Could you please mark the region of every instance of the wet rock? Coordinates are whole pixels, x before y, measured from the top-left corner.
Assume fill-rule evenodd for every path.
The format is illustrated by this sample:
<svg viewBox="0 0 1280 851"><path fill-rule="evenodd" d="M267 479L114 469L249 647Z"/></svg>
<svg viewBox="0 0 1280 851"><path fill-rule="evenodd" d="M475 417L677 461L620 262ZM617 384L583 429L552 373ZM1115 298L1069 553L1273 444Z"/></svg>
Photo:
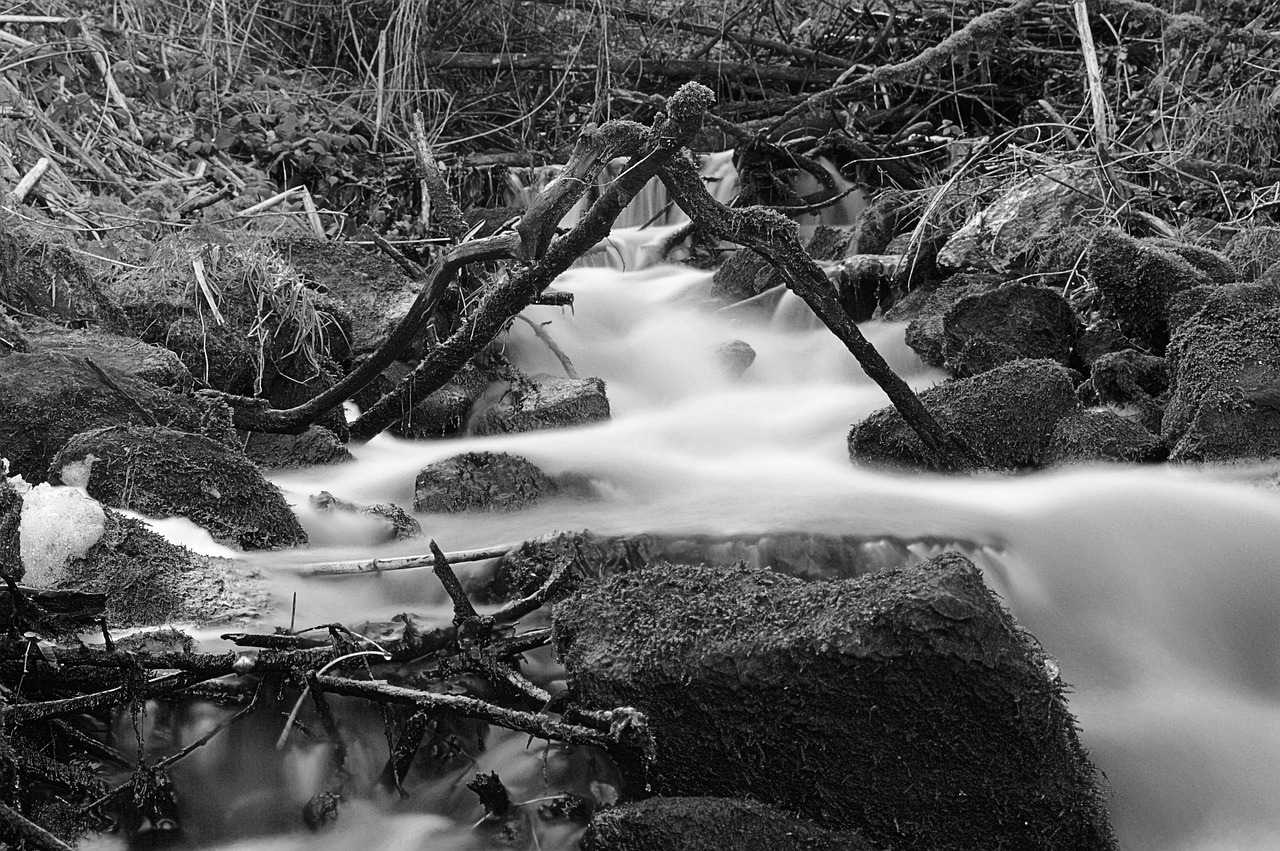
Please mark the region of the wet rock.
<svg viewBox="0 0 1280 851"><path fill-rule="evenodd" d="M464 431L474 406L491 382L489 376L469 362L447 383L419 403L405 416L391 426L390 430L396 435L412 439L430 439L458 435Z"/></svg>
<svg viewBox="0 0 1280 851"><path fill-rule="evenodd" d="M852 228L843 226L839 227L819 224L806 246L806 251L813 260L820 262L837 262L843 259L852 252L854 234Z"/></svg>
<svg viewBox="0 0 1280 851"><path fill-rule="evenodd" d="M1021 358L1049 358L1067 366L1076 336L1078 323L1074 312L1064 297L1057 292L1043 287L1023 284L1009 284L992 290L964 295L943 315L943 354L947 370L957 376L970 376Z"/></svg>
<svg viewBox="0 0 1280 851"><path fill-rule="evenodd" d="M350 451L334 432L321 426L310 426L305 432L296 435L255 432L248 433L244 446L244 451L248 458L263 469L273 470L345 463L354 460Z"/></svg>
<svg viewBox="0 0 1280 851"><path fill-rule="evenodd" d="M1103 197L1094 168L1080 169L1062 166L1044 173L1030 176L1008 190L998 199L971 219L951 236L938 255L938 264L944 268L1005 269L1022 265L1028 254L1085 216L1100 209L1099 198Z"/></svg>
<svg viewBox="0 0 1280 851"><path fill-rule="evenodd" d="M425 513L444 512L513 510L527 507L558 493L559 487L553 479L525 458L505 453L473 452L458 455L429 465L420 471L415 482L415 511Z"/></svg>
<svg viewBox="0 0 1280 851"><path fill-rule="evenodd" d="M729 304L751 298L773 288L785 284L781 274L759 255L746 248L741 248L727 258L714 274L712 282L711 295L725 303Z"/></svg>
<svg viewBox="0 0 1280 851"><path fill-rule="evenodd" d="M1138 463L1163 460L1166 454L1163 444L1157 437L1141 425L1108 409L1093 409L1080 411L1063 418L1056 424L1045 458L1045 466L1060 466L1079 463L1102 462Z"/></svg>
<svg viewBox="0 0 1280 851"><path fill-rule="evenodd" d="M1168 308L1171 295L1195 286L1211 284L1209 276L1178 254L1165 248L1138 240L1114 230L1100 230L1090 243L1086 256L1089 276L1102 296L1108 312L1119 324L1121 331L1143 347L1158 355L1163 353L1169 337Z"/></svg>
<svg viewBox="0 0 1280 851"><path fill-rule="evenodd" d="M385 541L413 539L421 536L421 526L408 512L396 505L389 503L366 505L339 499L327 491L322 491L309 497L309 503L312 508L321 511L333 511L380 518L386 523Z"/></svg>
<svg viewBox="0 0 1280 851"><path fill-rule="evenodd" d="M529 382L514 386L491 407L477 413L474 428L476 434L482 435L530 431L551 428L564 428L584 425L610 419L610 412L604 381L598 378L561 378L544 374L530 376Z"/></svg>
<svg viewBox="0 0 1280 851"><path fill-rule="evenodd" d="M1275 301L1259 301L1259 285L1238 284L1222 287L1193 318L1180 326L1170 344L1168 356L1172 385L1161 434L1171 449L1171 461L1237 461L1280 456L1280 308Z"/></svg>
<svg viewBox="0 0 1280 851"><path fill-rule="evenodd" d="M555 645L581 701L592 708L634 707L644 714L653 744L650 758L623 765L629 783L647 783L652 795L748 796L839 830L856 830L873 846L913 851L959 848L1034 848L1043 851L1086 851L1115 848L1093 767L1079 743L1055 665L983 585L980 570L957 554L945 554L921 565L845 581L808 583L757 570L653 567L622 574L554 608Z"/></svg>
<svg viewBox="0 0 1280 851"><path fill-rule="evenodd" d="M13 471L33 482L44 481L54 454L76 433L110 425L163 423L172 428L202 434L229 447L239 445L228 408L222 403L176 394L103 365L96 369L83 359L54 354L13 354L0 359L0 443Z"/></svg>
<svg viewBox="0 0 1280 851"><path fill-rule="evenodd" d="M1223 248L1223 253L1236 271L1239 281L1248 282L1257 280L1264 273L1280 261L1280 227L1272 226L1246 227L1230 239Z"/></svg>
<svg viewBox="0 0 1280 851"><path fill-rule="evenodd" d="M170 543L138 521L107 509L105 528L100 540L81 557L70 559L57 578L55 587L107 595L107 621L114 627L157 625L176 622L218 623L256 618L271 607L270 593L256 570L232 560L204 556Z"/></svg>
<svg viewBox="0 0 1280 851"><path fill-rule="evenodd" d="M951 381L922 391L918 396L942 426L961 436L979 455L987 468L1001 470L1040 467L1057 421L1080 408L1068 370L1052 360L1017 360L970 378ZM926 469L930 466L922 443L894 407L878 410L852 428L848 442L850 455L855 464Z"/></svg>
<svg viewBox="0 0 1280 851"><path fill-rule="evenodd" d="M883 318L888 321L904 321L931 316L941 316L964 295L994 289L1008 282L1007 276L986 273L963 273L954 275L939 283L916 288L902 297L883 313Z"/></svg>
<svg viewBox="0 0 1280 851"><path fill-rule="evenodd" d="M872 847L854 832L827 830L806 819L800 819L753 801L739 799L707 797L660 797L606 809L594 817L581 841L583 851L770 851L869 851Z"/></svg>
<svg viewBox="0 0 1280 851"><path fill-rule="evenodd" d="M1129 349L1104 355L1094 362L1090 382L1099 404L1107 405L1132 411L1142 426L1153 433L1160 433L1169 384L1169 373L1166 359Z"/></svg>
<svg viewBox="0 0 1280 851"><path fill-rule="evenodd" d="M895 188L879 191L855 219L849 253L872 254L894 253L889 250L890 244L899 233L908 217L912 202L912 194Z"/></svg>
<svg viewBox="0 0 1280 851"><path fill-rule="evenodd" d="M305 545L308 538L278 489L265 480L258 468L242 454L204 437L160 427L134 426L113 426L80 433L67 442L51 463L51 481L79 484L94 498L106 505L132 510L151 517L183 516L206 529L218 542L244 549L271 549Z"/></svg>
<svg viewBox="0 0 1280 851"><path fill-rule="evenodd" d="M752 364L756 357L756 352L749 344L741 340L731 340L720 344L714 350L714 356L722 371L731 380L738 380Z"/></svg>
<svg viewBox="0 0 1280 851"><path fill-rule="evenodd" d="M1133 342L1109 324L1100 324L1084 329L1077 338L1074 350L1080 362L1090 369L1096 360L1106 354L1135 348Z"/></svg>
<svg viewBox="0 0 1280 851"><path fill-rule="evenodd" d="M911 319L904 332L904 341L917 355L923 362L932 366L943 367L945 363L945 328L942 314L934 314Z"/></svg>
<svg viewBox="0 0 1280 851"><path fill-rule="evenodd" d="M135 339L94 329L71 329L45 322L36 322L28 325L27 334L33 353L64 355L76 359L88 359L99 366L130 377L181 393L189 392L193 386L193 377L179 358L170 350Z"/></svg>
<svg viewBox="0 0 1280 851"><path fill-rule="evenodd" d="M46 483L35 486L22 496L19 530L20 554L25 571L24 582L33 588L54 588L62 575L68 560L84 556L103 537L107 521L105 511L98 502L73 487L53 487Z"/></svg>

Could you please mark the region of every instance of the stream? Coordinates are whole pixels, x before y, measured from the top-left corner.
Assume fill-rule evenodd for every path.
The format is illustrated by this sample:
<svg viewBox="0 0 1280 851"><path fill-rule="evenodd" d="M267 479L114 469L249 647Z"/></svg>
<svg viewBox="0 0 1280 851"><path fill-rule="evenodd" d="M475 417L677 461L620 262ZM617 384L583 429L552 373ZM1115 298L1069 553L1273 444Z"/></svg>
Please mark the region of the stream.
<svg viewBox="0 0 1280 851"><path fill-rule="evenodd" d="M304 581L298 576L302 563L423 552L425 540L377 546L374 522L311 512L306 497L324 489L345 500L412 506L414 477L423 465L467 450L503 451L522 454L552 474L572 472L590 477L599 494L592 500L562 500L515 513L417 517L446 552L522 540L555 530L748 536L795 532L959 541L1015 615L1059 662L1086 747L1107 778L1112 816L1123 849L1134 851L1263 851L1280 847L1280 606L1280 500L1273 470L1111 466L1021 475L893 475L852 467L844 445L850 425L887 402L841 345L790 292L768 292L749 308L718 312L709 303L710 273L672 266L641 268L634 259L627 271L605 268L572 269L555 286L577 296L573 310L539 307L526 311L569 354L580 374L606 380L613 420L572 430L412 443L384 435L353 449L357 463L273 475L299 513L314 545L307 551L254 557L279 587L285 623L296 591L296 623L384 621L403 611L449 619L445 598L429 571ZM187 821L195 845L241 838L236 849L447 849L468 847L468 827L482 811L461 785L478 771L498 770L520 800L585 785L600 770L522 737L496 734L478 762L453 776L424 782L448 803L355 801L330 833L248 837L285 811L293 818L324 777L324 748L292 745L275 766L265 757L281 724L266 733L216 739L181 765L179 790L198 801ZM870 322L863 329L899 373L920 389L943 379L904 346L902 325ZM527 371L563 374L559 363L524 323L515 323L505 344L508 356ZM747 341L758 357L740 380L730 382L717 366L713 347L732 338ZM378 724L351 748L357 772L376 773L387 750ZM647 235L617 235L615 263L635 257ZM183 719L190 736L224 714L213 709ZM572 847L572 836L544 834L540 848ZM545 657L533 665L545 681L557 675Z"/></svg>

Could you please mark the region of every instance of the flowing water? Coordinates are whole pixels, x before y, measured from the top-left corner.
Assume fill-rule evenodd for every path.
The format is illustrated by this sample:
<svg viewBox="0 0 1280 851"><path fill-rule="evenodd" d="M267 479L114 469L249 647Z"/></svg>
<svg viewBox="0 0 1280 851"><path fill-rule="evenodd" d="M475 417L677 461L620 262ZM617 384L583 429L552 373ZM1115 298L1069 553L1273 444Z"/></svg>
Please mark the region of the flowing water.
<svg viewBox="0 0 1280 851"><path fill-rule="evenodd" d="M412 444L383 436L355 449L356 464L276 476L313 537L313 550L262 560L285 593L297 591L297 623L384 619L404 610L448 616L429 570L341 580L300 580L296 563L422 551L422 543L375 546L373 525L309 512L306 496L324 489L346 500L412 505L414 476L424 463L478 449L520 453L552 473L577 472L596 483L598 497L500 515L420 516L425 532L447 551L521 540L557 529L612 533L765 534L785 531L962 540L1007 605L1057 659L1086 745L1108 778L1112 816L1123 847L1135 851L1262 851L1280 847L1280 610L1280 493L1259 484L1266 472L1162 467L1079 469L1014 476L947 477L886 474L851 466L844 445L849 426L887 401L795 296L778 291L758 300L754 310L717 311L708 305L709 274L672 266L642 270L574 269L556 285L577 295L574 309L529 309L573 360L580 374L606 380L613 420L579 429ZM431 787L455 803L429 815L357 802L327 838L292 836L245 841L244 848L457 848L459 825L480 811L453 778ZM289 751L282 766L266 767L259 750L213 741L189 768L213 803L219 786L244 784L245 807L295 812L323 779L323 753L313 748ZM530 748L524 737L498 737L474 770L498 770L520 798L554 793L573 781L563 753ZM942 379L903 345L901 324L869 323L863 329L901 375L919 389ZM528 371L560 374L560 364L522 323L515 323L506 344L509 356ZM712 353L716 344L744 339L759 355L740 380L728 381ZM355 762L376 768L386 748L375 739L355 749Z"/></svg>

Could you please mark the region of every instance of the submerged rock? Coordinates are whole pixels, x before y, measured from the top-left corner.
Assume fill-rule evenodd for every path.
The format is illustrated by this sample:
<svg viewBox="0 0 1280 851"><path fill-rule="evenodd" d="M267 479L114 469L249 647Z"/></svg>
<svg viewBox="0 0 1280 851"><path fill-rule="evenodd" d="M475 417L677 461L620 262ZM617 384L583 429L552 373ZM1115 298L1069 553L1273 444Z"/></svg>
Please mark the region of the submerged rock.
<svg viewBox="0 0 1280 851"><path fill-rule="evenodd" d="M1259 298L1258 285L1239 284L1226 286L1212 296L1202 309L1176 331L1167 354L1173 384L1163 422L1162 436L1171 448L1171 461L1236 461L1280 457L1280 308L1275 299Z"/></svg>
<svg viewBox="0 0 1280 851"><path fill-rule="evenodd" d="M654 741L651 756L624 767L637 791L676 796L749 796L839 830L856 830L873 846L915 851L945 848L1034 848L1043 851L1098 851L1115 847L1092 765L1078 740L1055 665L983 585L980 570L959 555L945 554L913 568L887 571L848 581L806 583L761 570L654 567L622 574L554 608L555 645L583 705L599 709L628 706L643 712Z"/></svg>
<svg viewBox="0 0 1280 851"><path fill-rule="evenodd" d="M1049 358L1067 366L1077 333L1078 322L1074 312L1064 297L1057 292L1040 286L1012 283L992 290L964 295L947 310L942 318L943 356L947 370L957 376L970 376L1021 358Z"/></svg>
<svg viewBox="0 0 1280 851"><path fill-rule="evenodd" d="M311 508L321 511L333 511L380 518L386 525L384 540L405 540L421 536L421 526L408 512L396 505L389 503L366 505L339 499L326 490L308 497Z"/></svg>
<svg viewBox="0 0 1280 851"><path fill-rule="evenodd" d="M1163 460L1166 454L1161 440L1141 425L1108 409L1092 409L1077 412L1061 419L1056 425L1047 450L1044 463L1049 466L1096 462L1142 463Z"/></svg>
<svg viewBox="0 0 1280 851"><path fill-rule="evenodd" d="M610 419L610 410L605 391L605 383L599 378L572 379L540 374L531 377L528 386L514 386L493 406L476 415L475 432L480 435L530 431L551 428L564 428L583 425Z"/></svg>
<svg viewBox="0 0 1280 851"><path fill-rule="evenodd" d="M756 352L749 344L741 340L730 340L716 346L713 353L716 360L725 376L732 380L740 378L756 359Z"/></svg>
<svg viewBox="0 0 1280 851"><path fill-rule="evenodd" d="M217 541L243 549L270 549L306 545L307 536L281 494L244 455L203 437L159 427L114 426L81 433L68 441L51 463L51 480L82 485L92 497L107 505L133 510L152 517L182 516L204 527Z"/></svg>
<svg viewBox="0 0 1280 851"><path fill-rule="evenodd" d="M229 447L238 445L228 408L223 403L179 395L104 365L96 367L84 359L58 354L14 354L0 359L0 445L11 464L11 470L32 482L44 481L54 454L76 433L109 425L167 423L171 428L202 434Z"/></svg>
<svg viewBox="0 0 1280 851"><path fill-rule="evenodd" d="M453 513L464 511L499 511L525 508L561 491L557 482L525 458L507 453L473 452L458 455L429 465L420 471L415 482L415 511Z"/></svg>
<svg viewBox="0 0 1280 851"><path fill-rule="evenodd" d="M827 830L811 821L794 817L757 802L739 799L708 797L660 797L606 809L594 817L581 841L582 851L749 851L871 851L872 847L854 832Z"/></svg>
<svg viewBox="0 0 1280 851"><path fill-rule="evenodd" d="M920 400L944 428L958 434L979 455L985 468L1004 470L1040 467L1057 421L1079 409L1070 374L1061 364L1046 359L1014 361L970 378L947 382L919 393ZM931 465L922 443L895 408L889 407L876 411L852 428L848 441L850 455L854 463L926 469Z"/></svg>

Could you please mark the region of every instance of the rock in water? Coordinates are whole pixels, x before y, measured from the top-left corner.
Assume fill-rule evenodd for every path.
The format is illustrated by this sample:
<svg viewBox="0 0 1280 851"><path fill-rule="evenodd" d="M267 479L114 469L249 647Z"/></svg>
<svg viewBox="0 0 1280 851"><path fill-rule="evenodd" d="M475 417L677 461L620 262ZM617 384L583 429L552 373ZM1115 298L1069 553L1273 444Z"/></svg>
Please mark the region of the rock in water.
<svg viewBox="0 0 1280 851"><path fill-rule="evenodd" d="M605 383L599 378L570 379L540 374L531 377L531 386L513 387L498 403L476 416L475 433L482 435L521 432L552 428L567 428L610 419L610 408L605 392Z"/></svg>
<svg viewBox="0 0 1280 851"><path fill-rule="evenodd" d="M1080 409L1068 371L1054 360L1017 360L970 378L947 382L921 392L918 397L944 428L959 434L979 455L988 469L1006 470L1040 466L1058 420ZM852 428L848 443L853 462L892 467L927 468L931 465L923 444L895 408L890 407L878 410Z"/></svg>
<svg viewBox="0 0 1280 851"><path fill-rule="evenodd" d="M1062 294L1044 287L1013 283L985 292L977 292L960 298L943 316L943 353L946 368L955 376L970 376L1021 358L1049 358L1067 366L1077 333L1077 320L1074 312Z"/></svg>
<svg viewBox="0 0 1280 851"><path fill-rule="evenodd" d="M1056 425L1045 458L1046 465L1051 466L1096 462L1137 463L1162 460L1165 454L1163 445L1157 437L1141 425L1106 409L1092 409L1075 413L1061 419Z"/></svg>
<svg viewBox="0 0 1280 851"><path fill-rule="evenodd" d="M559 491L556 482L538 467L522 457L505 453L476 452L458 455L429 465L421 470L415 482L415 511L452 513L474 510L487 511L521 509Z"/></svg>
<svg viewBox="0 0 1280 851"><path fill-rule="evenodd" d="M279 490L242 454L209 439L161 427L115 426L82 433L69 440L51 463L51 480L63 482L68 467L74 470L77 481L83 482L89 495L107 505L133 510L154 517L183 516L208 530L218 542L244 549L273 549L307 544L307 536Z"/></svg>
<svg viewBox="0 0 1280 851"><path fill-rule="evenodd" d="M984 586L979 569L962 557L949 552L913 568L886 571L851 580L808 583L749 568L653 567L621 574L554 608L555 645L582 703L593 708L635 707L645 714L655 744L651 757L625 767L655 795L751 797L838 830L856 830L873 846L909 851L992 848L1049 851L1107 851L1115 846L1094 770L1081 746L1054 663Z"/></svg>
<svg viewBox="0 0 1280 851"><path fill-rule="evenodd" d="M810 821L793 817L753 801L708 797L682 797L678 798L657 798L607 809L595 816L582 840L582 851L755 851L871 851L871 847L854 832L827 830Z"/></svg>

